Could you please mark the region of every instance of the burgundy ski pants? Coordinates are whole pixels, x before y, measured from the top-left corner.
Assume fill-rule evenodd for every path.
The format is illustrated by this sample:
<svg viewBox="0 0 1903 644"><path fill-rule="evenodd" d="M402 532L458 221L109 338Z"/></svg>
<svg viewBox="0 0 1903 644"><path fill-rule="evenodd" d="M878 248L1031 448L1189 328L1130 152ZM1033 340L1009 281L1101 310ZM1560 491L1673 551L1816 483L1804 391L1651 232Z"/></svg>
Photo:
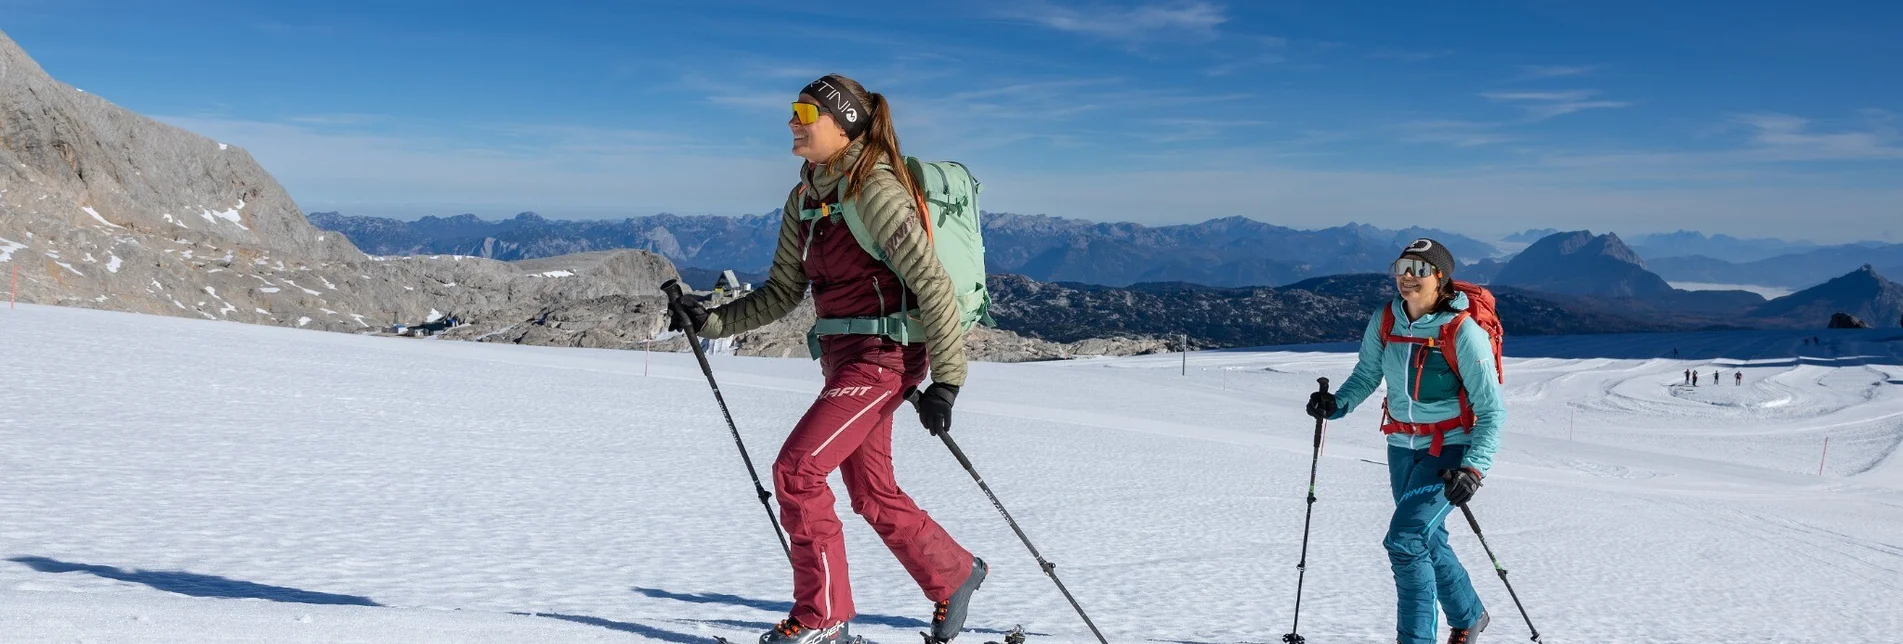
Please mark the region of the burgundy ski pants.
<svg viewBox="0 0 1903 644"><path fill-rule="evenodd" d="M869 523L932 602L947 600L969 575L974 558L902 491L894 478L891 447L893 417L903 404L902 391L921 382L928 369L923 345L902 346L879 337L824 337L825 385L818 399L790 433L772 469L784 526L791 542L795 602L791 616L810 628L823 628L855 617L841 523L834 510L835 498L826 479L839 469L854 511Z"/></svg>

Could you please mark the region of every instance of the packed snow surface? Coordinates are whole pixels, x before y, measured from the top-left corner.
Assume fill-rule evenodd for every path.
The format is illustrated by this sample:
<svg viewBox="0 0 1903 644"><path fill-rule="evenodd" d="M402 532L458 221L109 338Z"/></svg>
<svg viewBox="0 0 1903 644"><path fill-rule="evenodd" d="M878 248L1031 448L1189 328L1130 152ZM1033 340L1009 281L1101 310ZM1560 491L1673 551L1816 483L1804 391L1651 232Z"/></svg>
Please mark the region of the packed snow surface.
<svg viewBox="0 0 1903 644"><path fill-rule="evenodd" d="M26 305L0 314L8 378L0 400L0 639L9 642L711 642L715 635L747 643L787 612L791 575L692 355L412 340ZM1903 330L1510 338L1507 371L1508 435L1473 509L1546 642L1896 642L1903 627L1903 463ZM958 404L955 438L1112 642L1277 642L1289 629L1314 424L1299 411L1319 376L1341 383L1354 359L1345 344L1193 353L1184 377L1176 355L1009 365L976 363ZM1312 642L1391 642L1394 599L1382 535L1392 506L1374 404L1331 426L1320 467L1301 630ZM909 493L992 568L961 642L978 644L1021 622L1035 643L1094 641L965 472L906 408L894 428L897 469ZM713 356L713 369L756 463L767 468L783 436L821 388L811 360ZM931 606L840 495L862 633L878 643L916 642ZM1525 641L1529 635L1468 527L1454 515L1453 540L1493 618L1488 642ZM1693 367L1706 387L1680 384Z"/></svg>

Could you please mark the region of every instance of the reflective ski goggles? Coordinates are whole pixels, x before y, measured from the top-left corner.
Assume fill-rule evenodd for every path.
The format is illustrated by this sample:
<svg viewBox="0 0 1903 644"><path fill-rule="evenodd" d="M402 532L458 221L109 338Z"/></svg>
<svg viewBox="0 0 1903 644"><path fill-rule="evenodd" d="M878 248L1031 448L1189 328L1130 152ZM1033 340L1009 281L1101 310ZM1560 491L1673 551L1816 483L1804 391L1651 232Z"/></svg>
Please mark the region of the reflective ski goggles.
<svg viewBox="0 0 1903 644"><path fill-rule="evenodd" d="M794 102L791 104L793 115L801 125L810 125L816 122L823 110L817 105L811 103L799 102Z"/></svg>
<svg viewBox="0 0 1903 644"><path fill-rule="evenodd" d="M1438 270L1431 264L1422 260L1404 257L1396 260L1390 267L1390 273L1395 276L1411 275L1417 278L1424 278L1439 274Z"/></svg>

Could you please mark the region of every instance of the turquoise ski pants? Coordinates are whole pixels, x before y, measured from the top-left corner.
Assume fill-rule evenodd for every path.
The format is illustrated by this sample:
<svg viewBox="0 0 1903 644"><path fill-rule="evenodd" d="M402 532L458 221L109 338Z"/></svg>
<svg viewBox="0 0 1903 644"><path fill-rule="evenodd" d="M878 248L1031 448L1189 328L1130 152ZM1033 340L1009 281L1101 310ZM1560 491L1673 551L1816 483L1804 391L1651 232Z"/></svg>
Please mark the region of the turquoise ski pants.
<svg viewBox="0 0 1903 644"><path fill-rule="evenodd" d="M1468 576L1450 546L1444 520L1448 514L1459 510L1446 501L1439 471L1459 467L1467 445L1445 445L1440 457L1429 456L1428 451L1389 446L1388 452L1391 486L1396 505L1384 543L1393 569L1398 598L1397 631L1400 644L1431 644L1438 632L1437 608L1444 610L1452 627L1470 627L1484 610Z"/></svg>

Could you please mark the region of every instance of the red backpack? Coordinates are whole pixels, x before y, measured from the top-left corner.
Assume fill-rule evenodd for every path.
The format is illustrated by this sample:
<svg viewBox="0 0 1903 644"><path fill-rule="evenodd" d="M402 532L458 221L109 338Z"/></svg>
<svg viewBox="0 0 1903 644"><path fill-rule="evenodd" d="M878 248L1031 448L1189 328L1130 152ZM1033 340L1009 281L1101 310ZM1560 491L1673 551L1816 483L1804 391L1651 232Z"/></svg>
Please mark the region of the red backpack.
<svg viewBox="0 0 1903 644"><path fill-rule="evenodd" d="M1458 381L1460 374L1455 342L1463 322L1470 316L1489 337L1499 382L1504 383L1503 358L1503 341L1504 331L1497 314L1495 296L1483 286L1455 280L1452 285L1457 291L1466 295L1469 303L1467 310L1459 312L1449 321L1441 326L1437 337L1421 338L1392 334L1395 321L1392 306L1384 307L1380 330L1384 343L1401 342L1424 345L1430 349L1438 348ZM1464 385L1459 390L1460 416L1435 423L1407 423L1396 420L1388 412L1385 398L1382 430L1385 434L1432 435L1429 455L1440 456L1446 432L1458 427L1470 433L1477 420ZM1424 369L1427 352L1416 352L1415 367L1418 371L1415 380L1417 388L1420 380L1418 370Z"/></svg>

